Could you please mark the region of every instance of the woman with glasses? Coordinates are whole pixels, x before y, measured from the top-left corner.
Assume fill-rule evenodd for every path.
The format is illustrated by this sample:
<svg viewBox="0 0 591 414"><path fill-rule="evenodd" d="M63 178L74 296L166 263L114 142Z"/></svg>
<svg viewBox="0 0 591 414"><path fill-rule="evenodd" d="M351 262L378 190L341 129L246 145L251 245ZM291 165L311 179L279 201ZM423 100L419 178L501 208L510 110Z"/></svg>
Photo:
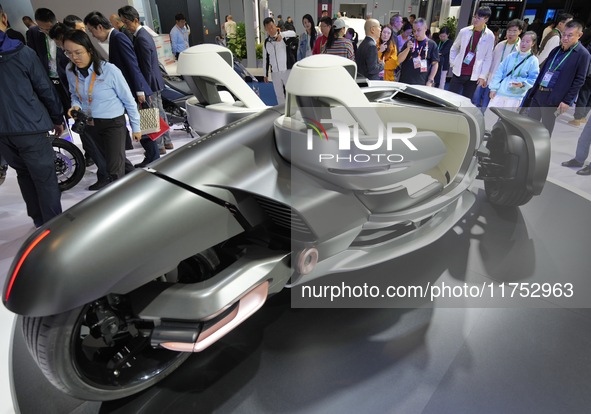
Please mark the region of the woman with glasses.
<svg viewBox="0 0 591 414"><path fill-rule="evenodd" d="M72 62L68 67L67 73L72 101L72 107L67 113L79 122L81 118L72 113L75 110L89 117L85 129L97 145L106 160L108 177L107 182L97 182L99 189L124 175L126 162L125 153L125 141L127 130L124 112L127 111L135 140L139 141L141 137L140 128L140 119L134 98L120 70L115 66L105 61L94 47L87 34L78 30L65 32L63 40L65 53Z"/></svg>

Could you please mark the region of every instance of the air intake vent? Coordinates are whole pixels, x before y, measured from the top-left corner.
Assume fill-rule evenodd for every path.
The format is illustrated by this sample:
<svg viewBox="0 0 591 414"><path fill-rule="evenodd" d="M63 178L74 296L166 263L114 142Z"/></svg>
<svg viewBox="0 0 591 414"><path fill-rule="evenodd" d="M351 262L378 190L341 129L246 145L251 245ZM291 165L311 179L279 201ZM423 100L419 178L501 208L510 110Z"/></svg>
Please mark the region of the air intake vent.
<svg viewBox="0 0 591 414"><path fill-rule="evenodd" d="M258 196L254 196L255 199L268 216L272 223L276 225L279 229L287 232L291 232L291 237L298 240L311 241L315 239L315 236L302 217L288 206L282 203L266 198Z"/></svg>

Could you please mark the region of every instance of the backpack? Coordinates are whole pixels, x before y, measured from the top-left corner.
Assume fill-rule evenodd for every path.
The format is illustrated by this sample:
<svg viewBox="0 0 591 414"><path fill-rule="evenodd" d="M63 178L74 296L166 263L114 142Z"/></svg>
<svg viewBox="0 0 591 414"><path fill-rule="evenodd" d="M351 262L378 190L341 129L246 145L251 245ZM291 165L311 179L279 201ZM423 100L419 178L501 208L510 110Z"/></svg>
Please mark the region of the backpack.
<svg viewBox="0 0 591 414"><path fill-rule="evenodd" d="M297 53L299 42L299 36L295 35L297 36L283 39L286 45L287 65L287 70L291 69L297 60ZM268 51L266 54L266 60L267 64L265 69L265 73L268 74L270 64L269 59L270 57ZM266 46L270 39L271 38L267 37L264 43L264 49L266 52Z"/></svg>
<svg viewBox="0 0 591 414"><path fill-rule="evenodd" d="M297 54L299 43L299 35L294 37L283 39L286 45L287 63L287 69L291 69L297 60Z"/></svg>

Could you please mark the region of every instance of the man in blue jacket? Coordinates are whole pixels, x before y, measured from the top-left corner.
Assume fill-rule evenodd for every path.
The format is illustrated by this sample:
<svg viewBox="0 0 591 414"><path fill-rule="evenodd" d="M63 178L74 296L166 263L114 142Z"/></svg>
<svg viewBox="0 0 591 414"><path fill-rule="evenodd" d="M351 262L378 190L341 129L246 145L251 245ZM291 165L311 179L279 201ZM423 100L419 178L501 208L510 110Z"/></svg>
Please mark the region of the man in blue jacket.
<svg viewBox="0 0 591 414"><path fill-rule="evenodd" d="M153 92L151 104L159 109L160 115L167 123L168 121L163 106L161 92L164 88L164 81L160 70L156 46L151 34L140 25L139 18L139 14L135 8L131 6L124 6L118 10L118 14L121 20L129 32L132 33L134 40L134 48L140 69L143 75ZM173 145L171 141L170 134L167 132L156 140L159 149L172 149ZM135 167L145 167L151 160L147 158Z"/></svg>
<svg viewBox="0 0 591 414"><path fill-rule="evenodd" d="M58 94L40 61L33 50L23 45L20 41L8 38L5 33L6 27L2 22L3 11L0 6L0 92L0 151L10 166L16 170L19 186L27 208L27 213L38 227L61 213L60 193L55 169L53 148L46 132L54 128L59 135L63 130L63 116L62 107Z"/></svg>
<svg viewBox="0 0 591 414"><path fill-rule="evenodd" d="M584 32L581 23L573 20L567 23L561 37L561 45L552 50L545 62L535 83L524 102L524 106L530 106L528 116L533 119L540 120L552 135L557 116L566 111L572 104L585 81L591 58L590 53L578 42Z"/></svg>

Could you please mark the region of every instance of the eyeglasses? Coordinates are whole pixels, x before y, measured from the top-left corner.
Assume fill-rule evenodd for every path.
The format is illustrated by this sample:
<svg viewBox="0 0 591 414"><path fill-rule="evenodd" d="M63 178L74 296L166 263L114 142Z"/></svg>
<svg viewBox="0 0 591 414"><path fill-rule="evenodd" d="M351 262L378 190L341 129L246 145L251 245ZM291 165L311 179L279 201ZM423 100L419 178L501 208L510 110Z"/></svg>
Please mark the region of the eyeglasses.
<svg viewBox="0 0 591 414"><path fill-rule="evenodd" d="M64 53L67 57L71 59L74 57L79 58L88 53L87 51L76 51L72 52L68 51L64 51Z"/></svg>
<svg viewBox="0 0 591 414"><path fill-rule="evenodd" d="M475 15L474 14L473 19L485 19L485 17L483 16Z"/></svg>

